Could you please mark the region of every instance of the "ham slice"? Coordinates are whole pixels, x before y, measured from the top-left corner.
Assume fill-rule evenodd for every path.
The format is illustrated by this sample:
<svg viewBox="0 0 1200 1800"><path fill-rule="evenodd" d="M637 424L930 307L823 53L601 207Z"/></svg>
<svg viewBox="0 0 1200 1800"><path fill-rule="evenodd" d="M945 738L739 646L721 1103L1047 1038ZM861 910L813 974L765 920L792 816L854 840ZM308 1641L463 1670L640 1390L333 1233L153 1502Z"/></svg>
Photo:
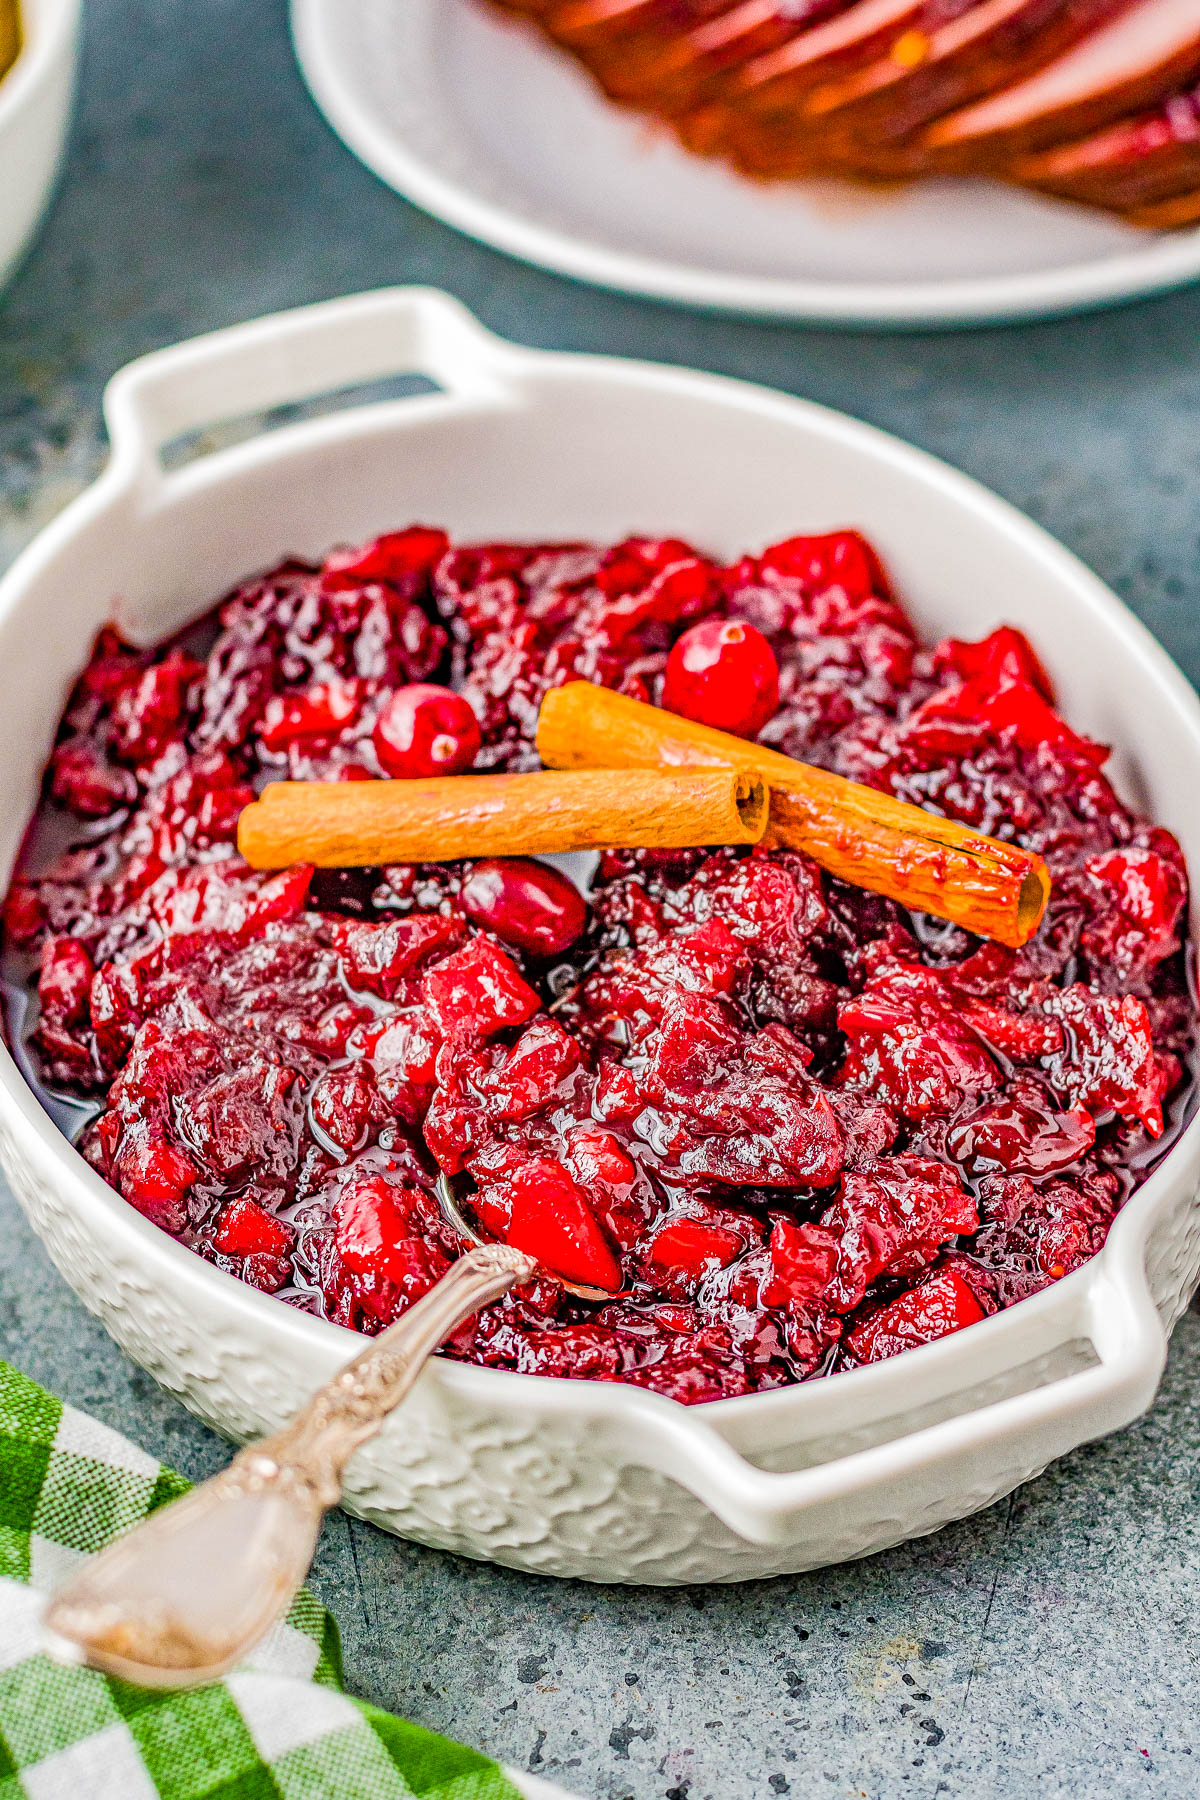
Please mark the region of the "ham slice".
<svg viewBox="0 0 1200 1800"><path fill-rule="evenodd" d="M646 61L658 59L666 48L677 44L690 30L714 16L734 10L738 0L496 0L506 10L536 19L546 34L581 58L607 92L638 88Z"/></svg>
<svg viewBox="0 0 1200 1800"><path fill-rule="evenodd" d="M651 97L646 108L674 119L718 99L735 83L740 69L754 58L783 47L853 4L853 0L740 0L672 37L663 36L655 52L648 53L638 74L638 83Z"/></svg>
<svg viewBox="0 0 1200 1800"><path fill-rule="evenodd" d="M579 56L611 99L673 120L717 95L741 63L787 43L792 37L853 4L853 0L499 0L505 7L529 15L533 9L547 34Z"/></svg>
<svg viewBox="0 0 1200 1800"><path fill-rule="evenodd" d="M1010 82L1015 74L1030 75L1133 4L1133 0L988 0L926 34L915 32L893 43L886 54L848 78L822 84L806 97L805 108L819 129L848 151L850 159L881 173L919 172L924 160L924 148L904 142L930 121Z"/></svg>
<svg viewBox="0 0 1200 1800"><path fill-rule="evenodd" d="M979 168L1006 160L1013 153L1047 147L1094 130L1138 108L1154 104L1200 72L1200 0L1141 0L1041 70L934 124L925 135L925 146L952 162Z"/></svg>
<svg viewBox="0 0 1200 1800"><path fill-rule="evenodd" d="M1190 194L1131 211L1128 216L1133 223L1157 230L1173 230L1200 222L1200 187Z"/></svg>
<svg viewBox="0 0 1200 1800"><path fill-rule="evenodd" d="M1200 190L1200 88L1200 0L494 0L497 5L530 21L581 60L611 99L666 120L686 146L768 180L829 173L888 180L938 173L992 174L1079 202L1102 206L1157 229L1192 220L1193 195Z"/></svg>
<svg viewBox="0 0 1200 1800"><path fill-rule="evenodd" d="M1070 199L1125 211L1167 200L1200 187L1200 90L1171 96L1161 107L1104 129L1084 139L1014 162L1010 174L1021 182Z"/></svg>
<svg viewBox="0 0 1200 1800"><path fill-rule="evenodd" d="M898 44L983 4L985 0L855 0L847 9L795 36L788 44L752 60L708 107L687 120L680 134L689 148L705 153L721 152L747 173L773 177L794 177L830 167L824 135L814 129L805 112L806 97L824 82L849 78Z"/></svg>
<svg viewBox="0 0 1200 1800"><path fill-rule="evenodd" d="M887 53L905 33L929 28L932 17L943 19L968 11L981 0L856 0L843 14L749 64L738 83L738 89L766 110L789 108L797 96L806 93L822 81L849 74Z"/></svg>

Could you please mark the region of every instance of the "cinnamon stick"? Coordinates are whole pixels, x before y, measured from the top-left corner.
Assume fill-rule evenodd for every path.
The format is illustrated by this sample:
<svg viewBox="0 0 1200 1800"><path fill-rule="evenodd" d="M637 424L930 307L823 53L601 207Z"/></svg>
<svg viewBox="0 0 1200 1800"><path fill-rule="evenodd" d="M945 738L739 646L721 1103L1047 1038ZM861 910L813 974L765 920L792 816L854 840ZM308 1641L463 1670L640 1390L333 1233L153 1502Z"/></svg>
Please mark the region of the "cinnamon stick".
<svg viewBox="0 0 1200 1800"><path fill-rule="evenodd" d="M642 767L618 773L608 769L504 775L469 775L407 780L273 783L239 816L238 843L242 855L253 868L274 869L300 861L330 868L518 854L548 854L595 848L662 848L756 843L764 833L768 810L764 783L751 772L714 767L683 771Z"/></svg>
<svg viewBox="0 0 1200 1800"><path fill-rule="evenodd" d="M572 682L545 695L538 721L537 746L544 764L556 769L729 766L757 774L771 789L769 840L803 850L828 871L846 881L1015 948L1025 943L1038 927L1050 895L1050 877L1044 861L1033 853L972 831L961 824L761 746L586 682Z"/></svg>

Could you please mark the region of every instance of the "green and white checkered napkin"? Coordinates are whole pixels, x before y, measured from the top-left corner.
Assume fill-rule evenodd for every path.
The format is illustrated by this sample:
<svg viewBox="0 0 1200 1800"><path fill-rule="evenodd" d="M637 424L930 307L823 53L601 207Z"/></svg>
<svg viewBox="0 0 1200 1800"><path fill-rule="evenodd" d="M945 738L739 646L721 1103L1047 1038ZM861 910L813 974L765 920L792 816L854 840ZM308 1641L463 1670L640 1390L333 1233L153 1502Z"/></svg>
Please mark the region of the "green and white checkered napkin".
<svg viewBox="0 0 1200 1800"><path fill-rule="evenodd" d="M249 1661L221 1682L186 1693L148 1693L90 1671L57 1666L39 1648L39 1619L46 1593L82 1561L189 1485L118 1434L55 1398L0 1361L0 1800L402 1800L520 1800L548 1800L561 1789L502 1769L480 1754L343 1694L337 1628L332 1618L306 1591Z"/></svg>

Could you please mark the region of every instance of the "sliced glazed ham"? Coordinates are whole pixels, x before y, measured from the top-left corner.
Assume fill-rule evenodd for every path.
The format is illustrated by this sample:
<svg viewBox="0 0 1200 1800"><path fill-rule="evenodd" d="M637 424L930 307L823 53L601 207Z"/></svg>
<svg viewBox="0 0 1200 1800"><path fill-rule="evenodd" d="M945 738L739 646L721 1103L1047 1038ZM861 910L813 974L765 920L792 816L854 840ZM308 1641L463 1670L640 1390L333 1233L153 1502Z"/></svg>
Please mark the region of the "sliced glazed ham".
<svg viewBox="0 0 1200 1800"><path fill-rule="evenodd" d="M495 0L495 4L530 21L581 61L612 99L666 120L688 149L725 159L743 172L769 180L830 172L891 181L931 173L990 174L1072 200L1105 207L1157 229L1193 222L1200 181L1200 16L1200 0Z"/></svg>
<svg viewBox="0 0 1200 1800"><path fill-rule="evenodd" d="M848 10L853 0L738 0L733 5L695 7L695 23L673 33L657 32L652 45L648 37L638 57L625 58L619 74L609 67L605 85L628 101L636 92L644 109L675 120L715 101L736 82L740 69L761 55L783 48L814 27Z"/></svg>
<svg viewBox="0 0 1200 1800"><path fill-rule="evenodd" d="M546 32L586 63L592 74L612 100L675 120L716 96L741 64L784 45L798 33L848 8L855 0L499 0L508 10L536 16Z"/></svg>
<svg viewBox="0 0 1200 1800"><path fill-rule="evenodd" d="M1017 161L1012 170L1015 179L1069 199L1125 211L1169 200L1200 187L1200 91L1173 95L1161 107L1108 127L1081 140Z"/></svg>
<svg viewBox="0 0 1200 1800"><path fill-rule="evenodd" d="M789 108L796 96L806 94L823 81L846 77L903 44L912 32L925 32L972 9L982 0L857 0L841 16L795 37L789 44L751 62L737 83L738 94L752 96L752 102L766 110Z"/></svg>
<svg viewBox="0 0 1200 1800"><path fill-rule="evenodd" d="M926 132L926 146L959 161L967 157L974 167L991 158L993 165L1015 152L1047 147L1098 128L1163 98L1200 73L1200 0L1141 0L1089 35L1078 45L1033 75L939 121Z"/></svg>
<svg viewBox="0 0 1200 1800"><path fill-rule="evenodd" d="M1156 230L1172 230L1200 223L1200 187L1190 194L1144 207L1132 209L1127 216L1131 222Z"/></svg>
<svg viewBox="0 0 1200 1800"><path fill-rule="evenodd" d="M889 53L849 77L819 86L807 98L805 107L817 129L848 149L851 162L877 144L881 153L873 160L881 173L922 168L924 148L908 141L925 125L969 101L995 91L1017 69L1029 73L1050 62L1130 6L1133 0L985 0L954 20L892 45Z"/></svg>
<svg viewBox="0 0 1200 1800"><path fill-rule="evenodd" d="M983 5L984 0L856 0L844 11L795 35L787 45L750 61L722 93L701 112L685 121L680 134L688 147L706 153L724 153L744 172L769 177L794 177L830 167L830 158L826 135L815 129L807 113L808 96L823 84L852 79L856 73L908 44L925 41L930 31Z"/></svg>

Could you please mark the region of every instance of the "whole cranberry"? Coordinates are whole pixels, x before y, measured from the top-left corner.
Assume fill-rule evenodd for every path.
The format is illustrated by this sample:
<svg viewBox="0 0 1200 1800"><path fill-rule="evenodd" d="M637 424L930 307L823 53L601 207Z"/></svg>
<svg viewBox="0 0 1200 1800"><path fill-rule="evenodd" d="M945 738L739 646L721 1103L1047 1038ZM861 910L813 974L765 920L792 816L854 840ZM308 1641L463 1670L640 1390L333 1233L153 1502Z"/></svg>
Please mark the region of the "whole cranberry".
<svg viewBox="0 0 1200 1800"><path fill-rule="evenodd" d="M388 775L399 778L417 778L461 773L472 765L481 743L480 725L468 701L452 690L432 684L414 683L396 690L383 709L374 728L373 742L380 764Z"/></svg>
<svg viewBox="0 0 1200 1800"><path fill-rule="evenodd" d="M662 701L664 708L703 724L748 738L756 737L778 707L778 668L772 649L763 634L743 621L709 618L690 628L676 642L667 660Z"/></svg>
<svg viewBox="0 0 1200 1800"><path fill-rule="evenodd" d="M572 882L552 867L528 858L497 858L478 861L463 886L459 900L472 921L507 943L536 956L549 957L562 953L581 936L587 920L586 904Z"/></svg>

